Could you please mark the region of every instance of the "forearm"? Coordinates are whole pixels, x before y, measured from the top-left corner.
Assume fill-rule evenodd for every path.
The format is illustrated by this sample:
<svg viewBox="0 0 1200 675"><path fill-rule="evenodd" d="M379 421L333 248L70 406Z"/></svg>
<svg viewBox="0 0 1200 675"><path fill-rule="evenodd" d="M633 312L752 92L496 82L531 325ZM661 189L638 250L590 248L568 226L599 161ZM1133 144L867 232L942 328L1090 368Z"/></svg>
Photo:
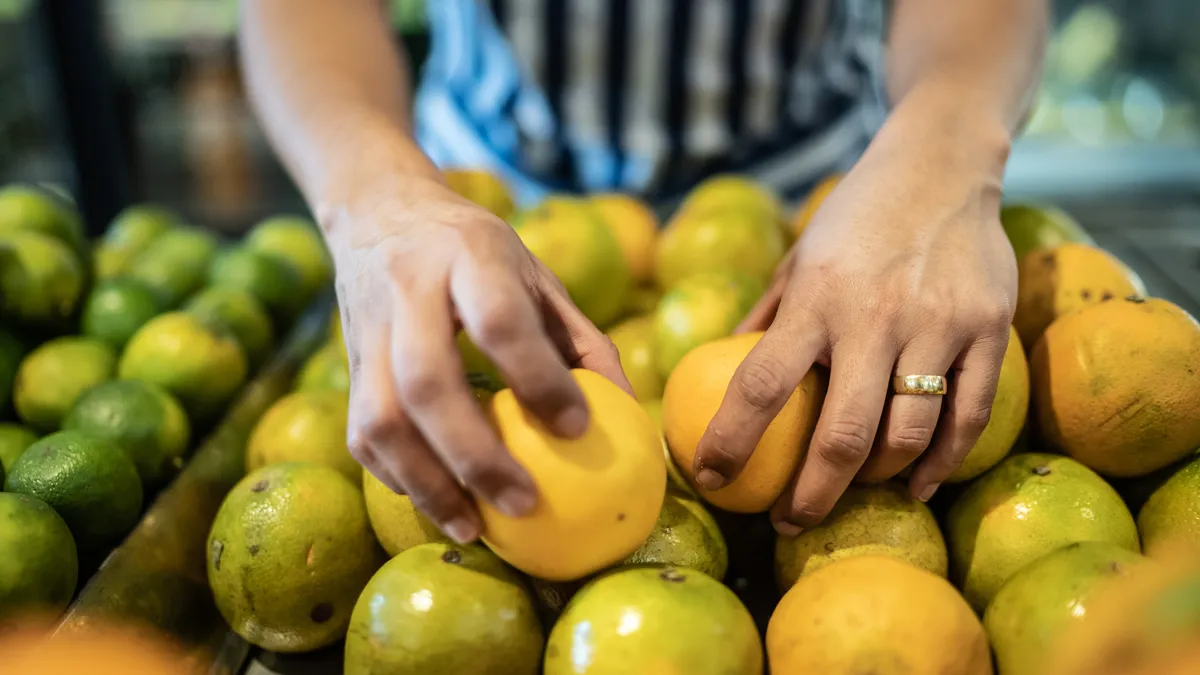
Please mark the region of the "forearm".
<svg viewBox="0 0 1200 675"><path fill-rule="evenodd" d="M411 138L410 83L404 69L404 55L391 37L385 3L375 0L249 0L242 3L241 54L250 97L271 141L319 219L329 226L321 211L343 207L340 203L356 184L381 176L436 176L436 171Z"/></svg>
<svg viewBox="0 0 1200 675"><path fill-rule="evenodd" d="M996 155L987 159L1002 166L1011 140L1028 112L1037 87L1049 25L1048 0L896 0L887 43L886 70L888 93L894 105L892 126L921 127L933 138L950 139L965 151L978 142Z"/></svg>
<svg viewBox="0 0 1200 675"><path fill-rule="evenodd" d="M886 49L887 92L894 106L860 164L870 174L876 169L894 183L899 194L929 193L928 198L966 200L980 204L986 214L998 209L1004 170L1014 136L1024 118L1037 87L1048 26L1047 0L895 0ZM931 192L917 186L937 186Z"/></svg>

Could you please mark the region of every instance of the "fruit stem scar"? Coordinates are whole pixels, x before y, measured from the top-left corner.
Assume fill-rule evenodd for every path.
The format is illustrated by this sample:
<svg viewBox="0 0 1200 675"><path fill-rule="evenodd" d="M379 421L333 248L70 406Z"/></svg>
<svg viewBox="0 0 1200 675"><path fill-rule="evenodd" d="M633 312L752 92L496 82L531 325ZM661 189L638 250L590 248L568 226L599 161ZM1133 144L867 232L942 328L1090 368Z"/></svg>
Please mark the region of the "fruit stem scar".
<svg viewBox="0 0 1200 675"><path fill-rule="evenodd" d="M1035 475L1042 476L1046 476L1051 473L1051 469L1047 466L1043 465L1033 467L1032 471Z"/></svg>
<svg viewBox="0 0 1200 675"><path fill-rule="evenodd" d="M211 546L211 556L213 564L215 570L220 571L220 564L224 546L222 541L214 540Z"/></svg>
<svg viewBox="0 0 1200 675"><path fill-rule="evenodd" d="M269 483L266 479L256 482L251 488L251 492L259 493L263 491L268 487Z"/></svg>
<svg viewBox="0 0 1200 675"><path fill-rule="evenodd" d="M668 567L661 572L659 576L663 580L669 582L677 583L685 581L685 576L680 573L673 567Z"/></svg>
<svg viewBox="0 0 1200 675"><path fill-rule="evenodd" d="M447 550L441 557L444 562L451 564L457 564L461 562L462 557L460 552L456 550Z"/></svg>

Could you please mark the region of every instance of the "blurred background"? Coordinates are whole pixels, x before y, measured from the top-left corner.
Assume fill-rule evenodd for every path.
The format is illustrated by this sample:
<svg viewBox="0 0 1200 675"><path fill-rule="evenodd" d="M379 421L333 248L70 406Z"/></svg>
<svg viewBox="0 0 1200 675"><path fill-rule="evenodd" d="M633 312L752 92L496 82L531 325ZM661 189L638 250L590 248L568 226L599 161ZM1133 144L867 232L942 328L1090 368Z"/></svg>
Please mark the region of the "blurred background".
<svg viewBox="0 0 1200 675"><path fill-rule="evenodd" d="M303 206L251 116L240 83L234 41L237 19L237 0L0 0L0 183L12 180L60 182L78 191L90 216L110 215L128 201L159 201L176 207L188 217L223 230L239 230L268 213L302 210ZM1200 178L1200 42L1194 31L1200 23L1200 4L1194 0L1058 0L1054 8L1056 31L1036 115L1012 157L1007 186L1010 197L1049 199L1108 217L1141 218L1197 218L1195 204ZM423 0L392 0L395 29L419 62L427 47ZM80 173L101 178L77 185Z"/></svg>

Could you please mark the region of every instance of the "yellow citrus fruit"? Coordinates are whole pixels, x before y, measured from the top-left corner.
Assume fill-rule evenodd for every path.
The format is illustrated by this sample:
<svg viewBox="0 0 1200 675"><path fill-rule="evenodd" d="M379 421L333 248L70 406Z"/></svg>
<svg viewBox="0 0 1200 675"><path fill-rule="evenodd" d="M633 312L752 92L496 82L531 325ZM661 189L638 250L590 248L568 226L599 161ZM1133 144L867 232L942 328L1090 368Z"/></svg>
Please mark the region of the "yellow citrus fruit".
<svg viewBox="0 0 1200 675"><path fill-rule="evenodd" d="M943 577L884 555L845 558L803 577L786 593L771 616L765 639L770 670L776 674L871 675L908 675L919 673L954 675L992 675L988 640L973 610Z"/></svg>
<svg viewBox="0 0 1200 675"><path fill-rule="evenodd" d="M553 196L534 208L514 215L512 223L524 245L557 276L578 308L598 326L606 326L619 317L625 306L632 281L630 272L616 238L590 203L584 200Z"/></svg>
<svg viewBox="0 0 1200 675"><path fill-rule="evenodd" d="M1029 373L1024 351L1015 329L1010 327L1010 336L1002 364L996 394L994 399L988 424L960 466L945 481L949 483L962 482L976 477L998 463L1009 454L1024 428L1029 405L1030 391Z"/></svg>
<svg viewBox="0 0 1200 675"><path fill-rule="evenodd" d="M394 492L372 474L364 469L362 473L362 483L366 506L371 525L379 542L389 556L395 556L404 551L419 545L432 542L448 542L449 538L442 533L434 523L417 510L408 496Z"/></svg>
<svg viewBox="0 0 1200 675"><path fill-rule="evenodd" d="M590 419L588 430L578 439L557 438L523 409L510 389L497 393L490 403L491 418L500 437L517 462L529 472L538 490L538 502L532 514L518 518L506 516L485 501L478 504L484 523L484 541L506 561L529 574L552 581L576 580L617 562L637 549L652 531L664 497L666 478L659 433L646 413L630 395L599 374L579 369L571 371L588 404Z"/></svg>
<svg viewBox="0 0 1200 675"><path fill-rule="evenodd" d="M622 368L634 389L635 394L639 400L649 400L661 398L665 379L660 375L654 353L654 325L652 317L645 316L628 319L618 324L608 331L608 335L619 351Z"/></svg>
<svg viewBox="0 0 1200 675"><path fill-rule="evenodd" d="M1030 367L1034 405L1040 429L1049 443L1103 474L1124 477L1142 476L1190 455L1200 444L1200 376L1200 324L1181 308L1165 300L1128 298L1101 304L1064 315L1049 326L1032 352Z"/></svg>
<svg viewBox="0 0 1200 675"><path fill-rule="evenodd" d="M496 176L486 171L477 169L447 169L443 174L450 188L456 193L505 220L512 214L514 207L513 201L505 184Z"/></svg>
<svg viewBox="0 0 1200 675"><path fill-rule="evenodd" d="M612 231L621 249L634 281L640 283L652 281L654 277L654 259L657 237L658 219L648 205L632 196L620 194L599 194L589 199L600 216Z"/></svg>
<svg viewBox="0 0 1200 675"><path fill-rule="evenodd" d="M668 290L658 304L654 314L654 353L660 376L666 379L686 354L698 346L730 335L753 307L763 291L763 286L751 277L726 273L702 273L684 279Z"/></svg>
<svg viewBox="0 0 1200 675"><path fill-rule="evenodd" d="M1146 291L1141 279L1119 260L1102 249L1081 243L1066 243L1054 248L1034 251L1020 259L1017 307L1013 322L1025 346L1032 347L1044 331L1058 316L1100 303L1132 296L1144 296Z"/></svg>
<svg viewBox="0 0 1200 675"><path fill-rule="evenodd" d="M357 483L361 477L361 467L349 453L346 444L348 409L348 392L336 389L316 389L291 393L278 401L268 409L253 430L246 450L246 467L248 472L260 467L278 463L304 461L330 466Z"/></svg>
<svg viewBox="0 0 1200 675"><path fill-rule="evenodd" d="M744 275L764 284L768 283L787 249L783 233L774 221L765 219L758 213L731 207L677 215L659 237L656 253L656 273L659 285L664 288L670 288L690 276L700 273L724 273Z"/></svg>

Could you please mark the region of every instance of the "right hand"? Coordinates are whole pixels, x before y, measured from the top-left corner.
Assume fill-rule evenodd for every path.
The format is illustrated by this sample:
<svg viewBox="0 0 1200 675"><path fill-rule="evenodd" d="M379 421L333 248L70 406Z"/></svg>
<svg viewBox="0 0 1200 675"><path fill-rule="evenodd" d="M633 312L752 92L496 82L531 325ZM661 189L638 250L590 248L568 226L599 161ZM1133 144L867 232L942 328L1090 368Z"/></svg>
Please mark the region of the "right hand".
<svg viewBox="0 0 1200 675"><path fill-rule="evenodd" d="M455 337L460 325L495 365L521 402L557 436L580 437L589 425L586 403L568 368L581 367L596 371L631 392L612 342L577 309L556 277L526 249L509 224L462 198L436 179L407 179L364 194L323 216L337 268L337 290L351 372L348 448L355 459L392 490L408 495L416 506L454 540L464 543L477 539L483 527L474 499L485 500L504 513L518 517L532 511L538 497L532 480L501 443L466 381Z"/></svg>

